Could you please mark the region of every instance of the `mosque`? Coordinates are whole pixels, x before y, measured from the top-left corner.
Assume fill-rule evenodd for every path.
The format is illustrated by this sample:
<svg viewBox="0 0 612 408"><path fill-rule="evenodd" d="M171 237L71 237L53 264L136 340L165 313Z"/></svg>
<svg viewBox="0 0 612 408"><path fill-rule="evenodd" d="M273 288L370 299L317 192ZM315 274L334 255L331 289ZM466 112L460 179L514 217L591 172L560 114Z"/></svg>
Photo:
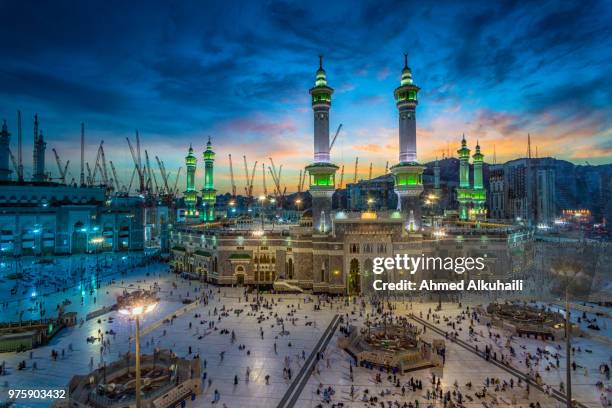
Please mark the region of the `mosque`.
<svg viewBox="0 0 612 408"><path fill-rule="evenodd" d="M186 222L175 224L170 232L172 263L174 270L200 280L225 285L243 285L291 291L311 290L315 293L346 294L360 294L370 290L373 280L372 266L374 257L392 257L396 255L456 257L485 257L487 266L482 270L457 276L454 272L429 270L418 278L452 281L458 279L514 279L524 276L532 266L533 236L529 230L518 226L487 221L486 198L482 173L483 155L478 144L472 157L474 170L471 179L469 166L470 152L464 135L458 153L460 158L459 185L456 192L459 211L423 213L424 198L436 199L440 188L424 193L423 176L424 166L418 162L416 136L416 111L420 89L414 82L406 56L399 86L394 90L399 122L399 153L396 164L390 167L398 200L397 208L356 212L332 207L332 197L337 188L336 173L339 168L330 157L329 116L334 89L329 86L321 58L310 95L314 122L314 155L312 163L306 166L309 177L309 191L312 198L312 207L305 211L298 224L280 226L254 222L229 226L220 224L214 217L215 193L213 178L214 154L210 138L203 154L205 166L201 208L196 208L197 196L194 179L197 160L190 146L187 158L187 188L185 192ZM401 280L403 270L388 271L387 280Z"/></svg>

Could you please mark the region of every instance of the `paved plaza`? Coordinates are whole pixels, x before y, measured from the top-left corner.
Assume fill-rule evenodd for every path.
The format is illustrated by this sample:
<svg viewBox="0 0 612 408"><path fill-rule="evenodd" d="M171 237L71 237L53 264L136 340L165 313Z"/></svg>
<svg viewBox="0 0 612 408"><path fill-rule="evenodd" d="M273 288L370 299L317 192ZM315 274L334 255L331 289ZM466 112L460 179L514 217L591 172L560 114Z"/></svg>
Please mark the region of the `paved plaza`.
<svg viewBox="0 0 612 408"><path fill-rule="evenodd" d="M38 267L46 281L22 283L19 292L5 299L3 321L54 315L58 304L64 302L66 311L78 311L78 325L62 331L46 346L27 352L1 354L0 358L6 369L0 380L0 397L5 402L8 389L65 388L74 374L85 374L133 349L134 323L114 311L86 321L87 313L112 304L124 290L155 289L161 302L143 321L142 353L151 353L155 348L169 349L181 357L201 356L204 392L187 405L191 407L210 407L217 390L218 407L274 407L287 401L285 394L293 393L296 407L336 406L416 406L443 406L458 405L458 397L464 406L528 406L532 403L545 407L561 406L561 402L532 386L528 392L525 382L472 350L451 340L454 334L469 346L490 347L498 363L504 358L504 363L533 378L538 374L545 391L552 393L565 378L565 351L563 343L513 337L508 342L508 334L481 324L466 308L488 300L475 297L456 303L444 303L441 311L435 311L436 301L388 299L374 302L364 298L329 298L306 294L297 295L261 294L257 303L256 293L247 293L244 288L218 287L184 279L169 272L167 265L138 259L128 266L122 257L89 257L59 259L57 265ZM444 367L420 370L395 376L385 371L354 366L354 360L336 345L342 330L334 330L328 343L324 335L336 316L342 317L340 328L350 324L362 327L367 319L376 320L384 312L391 318L413 316L409 321L425 331L424 340L445 339L447 352ZM594 386L599 380L608 390L612 383L598 371L602 363L610 364L612 349L610 342L586 338L574 338L576 369L572 371L573 396L587 407L600 407L603 389ZM602 329L599 334L609 338L610 318L587 314L588 319L596 318ZM19 407L50 406L50 401L20 400L14 405ZM96 271L100 277L100 288L91 283ZM63 282L68 289L58 289L50 279ZM450 401L440 398L439 391L450 396ZM18 370L18 364L25 361L25 369ZM435 375L436 381L434 399L432 381ZM58 353L57 359L51 359L52 350ZM447 336L437 333L434 328L441 329ZM574 318L584 315L576 310ZM86 271L76 275L75 269ZM475 331L469 334L470 323Z"/></svg>

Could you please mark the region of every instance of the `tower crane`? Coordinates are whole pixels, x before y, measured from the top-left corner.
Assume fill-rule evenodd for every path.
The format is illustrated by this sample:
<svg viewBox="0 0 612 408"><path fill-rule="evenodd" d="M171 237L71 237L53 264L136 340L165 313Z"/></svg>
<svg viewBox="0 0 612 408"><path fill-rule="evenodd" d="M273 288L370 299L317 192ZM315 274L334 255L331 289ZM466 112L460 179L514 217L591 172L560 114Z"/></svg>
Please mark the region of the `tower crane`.
<svg viewBox="0 0 612 408"><path fill-rule="evenodd" d="M344 124L340 124L338 127L334 137L329 147L329 151L331 152L331 150L333 147L335 143L341 129L343 125Z"/></svg>
<svg viewBox="0 0 612 408"><path fill-rule="evenodd" d="M10 149L9 147L8 152L12 163L16 173L18 176L19 178L19 167L18 162Z"/></svg>
<svg viewBox="0 0 612 408"><path fill-rule="evenodd" d="M354 173L353 184L357 182L358 170L358 158L357 156L355 162Z"/></svg>
<svg viewBox="0 0 612 408"><path fill-rule="evenodd" d="M145 176L141 165L139 133L136 130L136 137L137 147L136 152L127 136L126 140L128 144L132 158L134 162L139 181L140 186L138 191L142 194L145 190L145 184L144 180Z"/></svg>
<svg viewBox="0 0 612 408"><path fill-rule="evenodd" d="M263 189L263 195L267 197L268 194L266 184L266 178L265 165L266 164L262 163L262 171Z"/></svg>
<svg viewBox="0 0 612 408"><path fill-rule="evenodd" d="M178 193L178 185L179 177L181 173L182 167L179 167L177 171L177 173L173 187L172 191L176 194Z"/></svg>
<svg viewBox="0 0 612 408"><path fill-rule="evenodd" d="M373 163L371 162L369 167L369 171L368 180L371 180L372 179L372 175Z"/></svg>
<svg viewBox="0 0 612 408"><path fill-rule="evenodd" d="M112 161L109 161L113 177L113 181L115 190L118 194L121 190L119 183L119 179L118 179L115 167Z"/></svg>
<svg viewBox="0 0 612 408"><path fill-rule="evenodd" d="M343 184L344 172L344 163L341 167L340 180L338 188L341 189L342 189Z"/></svg>
<svg viewBox="0 0 612 408"><path fill-rule="evenodd" d="M52 149L52 150L54 154L60 178L62 184L66 184L66 175L68 167L70 161L69 159L63 167L59 156L55 148Z"/></svg>
<svg viewBox="0 0 612 408"><path fill-rule="evenodd" d="M235 198L236 196L236 186L234 176L233 166L231 153L230 155L229 153L229 161L230 173L232 189L232 197ZM247 176L248 178L248 173Z"/></svg>
<svg viewBox="0 0 612 408"><path fill-rule="evenodd" d="M163 184L163 193L166 194L170 194L170 192L168 184L167 174L163 163L159 158L158 156L155 156L156 161L162 178Z"/></svg>
<svg viewBox="0 0 612 408"><path fill-rule="evenodd" d="M297 191L299 193L303 192L302 191L301 189L302 181L302 169L300 169L298 178Z"/></svg>
<svg viewBox="0 0 612 408"><path fill-rule="evenodd" d="M385 175L388 174L389 166L389 161L387 161L385 167L385 171L384 173Z"/></svg>

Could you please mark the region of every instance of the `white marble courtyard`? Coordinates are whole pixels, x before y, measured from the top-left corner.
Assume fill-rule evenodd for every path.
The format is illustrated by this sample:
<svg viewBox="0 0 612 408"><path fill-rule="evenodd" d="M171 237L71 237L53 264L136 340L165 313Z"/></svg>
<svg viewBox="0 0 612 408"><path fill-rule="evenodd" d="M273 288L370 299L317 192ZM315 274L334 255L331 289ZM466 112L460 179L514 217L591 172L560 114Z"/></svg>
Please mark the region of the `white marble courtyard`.
<svg viewBox="0 0 612 408"><path fill-rule="evenodd" d="M156 347L170 349L183 358L200 354L205 375L203 383L204 393L189 403L189 407L210 407L215 389L220 393L218 406L237 407L275 407L280 402L335 315L350 316L352 324L362 325L367 313L374 312L369 305L362 309L359 299L346 305L341 297L321 302L321 310L313 310L318 297L310 295L264 295L259 311L252 310L254 295L249 293L247 302L243 288L221 288L186 280L168 273L166 265L152 264L136 268L120 266L126 259L108 260L100 289L83 284L83 280L71 281L70 289L45 296L45 284L27 290L37 290L36 297L16 294L14 301L7 295L8 305L3 308L3 321L12 320L23 310L23 316L37 317L42 299L47 318L55 314L55 305L69 298L68 311L77 311L80 319L93 310L114 303L116 296L126 289L147 288L159 285L160 306L141 323L145 333L149 327L156 327L142 338L143 353L150 353ZM404 393L383 374L381 383L374 382L377 371L353 366L352 382L349 367L351 358L336 346L338 330L297 398L296 407L330 406L341 403L346 407L373 406L361 400L367 388L367 397L377 396L377 406L420 400L420 406L444 406L440 400L425 400L433 373L440 378L443 391L461 390L464 406L494 405L527 407L535 401L548 408L562 404L532 387L529 394L513 378L514 388L497 392L494 386L488 387L487 397L480 399L474 395L483 388L486 377L509 381L512 377L509 373L460 346L447 340L447 359L443 369L423 370L398 376L402 386L412 378L423 382L423 389L415 392L406 388ZM60 333L46 346L26 353L5 353L0 355L8 374L0 377L0 400L5 401L8 388L64 388L73 375L86 373L103 363L115 360L134 346L129 341L134 325L114 311ZM593 384L600 380L609 388L611 383L598 372L600 362L610 363L612 348L611 344L584 338L573 343L583 351L575 353L575 361L582 367L574 373L573 386L574 398L589 407L601 407L600 392ZM430 316L428 322L449 331L447 318L455 322L460 339L473 342L468 335L469 320L455 320L461 311L456 303L445 303L442 311ZM554 347L556 343L531 339L513 339L511 343L518 352L513 365L525 373L530 372L521 362L527 352L534 354L536 348ZM564 373L564 350L560 350L560 367L546 372L544 359L530 369L538 371L547 385L557 388ZM399 302L395 314L404 316L413 313L426 319L429 309L435 307L435 303ZM500 354L508 354L505 341L489 340L487 327L476 325L478 345L490 344ZM172 323L156 324L184 307L183 298L197 299L205 296L209 302L183 314L177 314ZM72 258L66 258L47 272L48 277L69 273ZM50 401L21 401L15 403L18 407L50 406ZM78 260L92 271L96 261L95 256ZM331 387L330 403L324 403L323 388ZM425 335L426 340L441 337L429 329ZM56 361L50 358L52 349L60 353ZM25 360L27 369L18 370L16 365ZM87 337L95 337L95 342L86 342ZM471 381L473 387L469 390L465 384ZM103 348L100 333L105 333Z"/></svg>

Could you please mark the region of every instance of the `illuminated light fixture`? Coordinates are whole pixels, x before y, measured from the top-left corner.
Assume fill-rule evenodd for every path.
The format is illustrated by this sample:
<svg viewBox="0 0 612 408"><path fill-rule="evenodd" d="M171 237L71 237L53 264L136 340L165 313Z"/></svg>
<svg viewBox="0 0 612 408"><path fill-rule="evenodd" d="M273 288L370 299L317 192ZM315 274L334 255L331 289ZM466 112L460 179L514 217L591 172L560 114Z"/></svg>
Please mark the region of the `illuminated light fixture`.
<svg viewBox="0 0 612 408"><path fill-rule="evenodd" d="M376 212L372 211L366 211L361 214L361 219L373 220L378 218Z"/></svg>

